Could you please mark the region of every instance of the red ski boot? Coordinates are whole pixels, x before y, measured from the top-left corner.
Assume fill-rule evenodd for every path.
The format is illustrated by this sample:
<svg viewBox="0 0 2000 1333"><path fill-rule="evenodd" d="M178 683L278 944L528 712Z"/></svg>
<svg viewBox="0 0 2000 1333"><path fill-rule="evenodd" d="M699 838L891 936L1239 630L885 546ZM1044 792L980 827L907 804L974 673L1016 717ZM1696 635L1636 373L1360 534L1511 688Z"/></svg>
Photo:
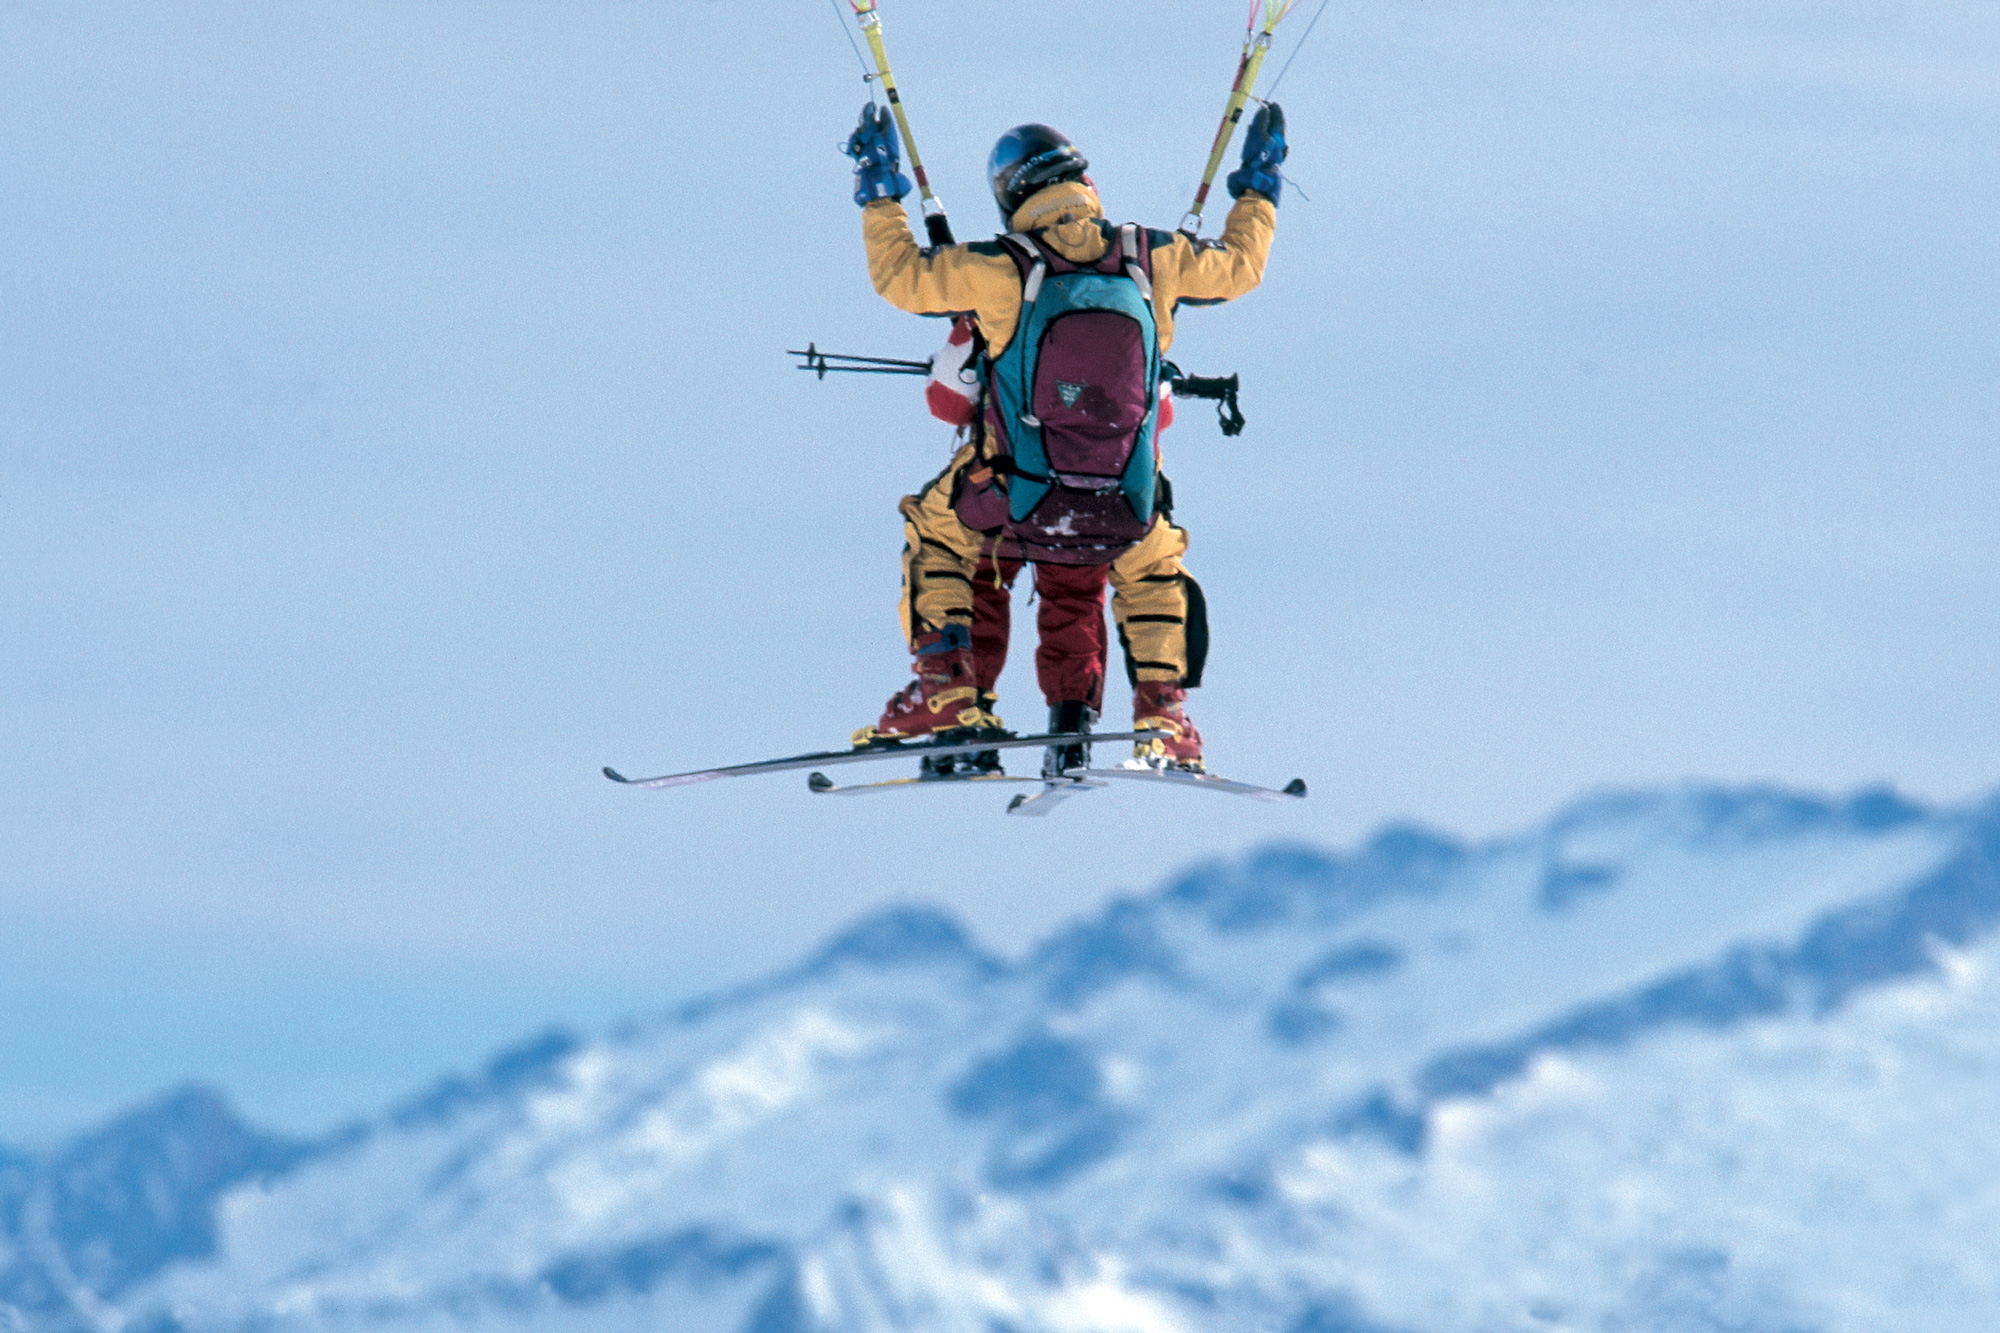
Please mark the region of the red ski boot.
<svg viewBox="0 0 2000 1333"><path fill-rule="evenodd" d="M969 633L962 626L954 625L918 637L915 663L916 679L890 699L877 723L854 732L852 742L858 747L879 739L915 739L960 729L1000 729L1002 721L982 705L986 702L974 682L974 665Z"/></svg>
<svg viewBox="0 0 2000 1333"><path fill-rule="evenodd" d="M1134 730L1167 730L1171 735L1134 743L1135 758L1157 768L1171 768L1194 772L1205 772L1201 735L1183 709L1187 691L1177 682L1140 681L1135 687L1133 702Z"/></svg>

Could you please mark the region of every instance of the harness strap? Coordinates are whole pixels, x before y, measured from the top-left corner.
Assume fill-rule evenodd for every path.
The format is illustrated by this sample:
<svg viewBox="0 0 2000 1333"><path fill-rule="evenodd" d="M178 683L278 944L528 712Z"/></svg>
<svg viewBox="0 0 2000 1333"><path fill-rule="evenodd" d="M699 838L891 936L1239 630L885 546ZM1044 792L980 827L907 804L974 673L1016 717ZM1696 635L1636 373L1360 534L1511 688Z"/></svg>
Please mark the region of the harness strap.
<svg viewBox="0 0 2000 1333"><path fill-rule="evenodd" d="M1025 233L1011 233L1004 239L1013 244L1017 266L1021 266L1030 255L1033 260L1032 267L1024 274L1022 300L1015 336L1020 337L1027 327L1033 306L1038 297L1049 266L1049 254L1033 236ZM1032 428L1041 428L1042 422L1033 414L1031 385L1027 381L1028 363L1025 357L1022 361L1022 399L1021 422Z"/></svg>
<svg viewBox="0 0 2000 1333"><path fill-rule="evenodd" d="M1032 306L1038 297L1043 280L1050 268L1050 255L1032 236L1024 233L1011 233L1003 237L1019 268L1023 269L1023 304L1022 323L1026 318L1026 307Z"/></svg>
<svg viewBox="0 0 2000 1333"><path fill-rule="evenodd" d="M1046 262L1038 258L1024 282L1023 295L1024 316L1027 307L1031 307L1036 301L1048 269Z"/></svg>
<svg viewBox="0 0 2000 1333"><path fill-rule="evenodd" d="M1124 271L1136 284L1143 298L1150 304L1153 299L1153 290L1146 259L1150 257L1143 254L1138 235L1138 225L1128 223L1121 228L1119 249L1124 258Z"/></svg>

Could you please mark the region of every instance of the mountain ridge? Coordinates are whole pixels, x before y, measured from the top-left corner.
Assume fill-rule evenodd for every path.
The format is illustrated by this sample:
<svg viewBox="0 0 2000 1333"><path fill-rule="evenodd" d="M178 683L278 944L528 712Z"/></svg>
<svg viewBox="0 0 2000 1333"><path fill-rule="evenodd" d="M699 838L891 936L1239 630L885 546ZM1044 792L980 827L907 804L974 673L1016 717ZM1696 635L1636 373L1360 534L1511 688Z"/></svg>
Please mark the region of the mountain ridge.
<svg viewBox="0 0 2000 1333"><path fill-rule="evenodd" d="M1327 1224L1294 1183L1333 1160L1362 1179L1429 1170L1468 1113L1508 1105L1560 1067L1624 1061L1749 1029L1835 1033L1851 1005L1902 984L1955 984L1952 958L1982 945L2000 918L2000 797L1938 812L1876 787L1835 799L1779 788L1686 786L1588 794L1529 831L1471 845L1412 825L1390 826L1346 854L1289 843L1191 867L1149 894L1116 898L1010 961L986 952L950 913L906 903L863 916L791 967L588 1039L556 1028L494 1054L473 1076L449 1076L370 1121L311 1145L264 1139L195 1099L237 1153L229 1170L195 1176L167 1213L187 1224L167 1245L63 1233L54 1258L25 1244L19 1181L38 1168L0 1161L8 1256L0 1296L32 1333L166 1319L185 1329L417 1327L490 1319L598 1327L650 1320L726 1333L888 1329L1281 1328L1289 1333L1406 1328L1283 1237ZM1629 1308L1643 1291L1709 1291L1712 1312L1749 1298L1732 1280L1669 1266L1617 1295ZM1200 1255L1262 1236L1232 1270ZM1459 1314L1422 1328L1472 1328Z"/></svg>

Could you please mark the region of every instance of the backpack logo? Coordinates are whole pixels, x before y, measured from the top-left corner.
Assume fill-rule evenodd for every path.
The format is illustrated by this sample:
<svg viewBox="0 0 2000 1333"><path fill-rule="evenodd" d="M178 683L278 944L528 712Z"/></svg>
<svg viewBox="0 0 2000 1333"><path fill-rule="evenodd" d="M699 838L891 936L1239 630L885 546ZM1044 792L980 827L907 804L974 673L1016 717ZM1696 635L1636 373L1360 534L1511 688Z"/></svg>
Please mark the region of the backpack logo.
<svg viewBox="0 0 2000 1333"><path fill-rule="evenodd" d="M1076 404L1087 386L1057 380L1056 386L1057 394L1065 408L1073 408Z"/></svg>

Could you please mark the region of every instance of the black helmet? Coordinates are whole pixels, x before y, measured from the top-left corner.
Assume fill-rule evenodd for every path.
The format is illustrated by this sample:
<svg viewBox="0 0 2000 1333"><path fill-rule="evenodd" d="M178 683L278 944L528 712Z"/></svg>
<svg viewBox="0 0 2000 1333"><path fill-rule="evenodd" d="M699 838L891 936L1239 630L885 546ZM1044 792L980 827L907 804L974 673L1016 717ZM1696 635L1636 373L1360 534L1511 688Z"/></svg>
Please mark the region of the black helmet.
<svg viewBox="0 0 2000 1333"><path fill-rule="evenodd" d="M1004 224L1009 226L1014 213L1036 191L1046 185L1060 181L1081 179L1089 164L1072 142L1059 131L1041 123L1020 124L1003 135L994 147L988 163L989 181Z"/></svg>

